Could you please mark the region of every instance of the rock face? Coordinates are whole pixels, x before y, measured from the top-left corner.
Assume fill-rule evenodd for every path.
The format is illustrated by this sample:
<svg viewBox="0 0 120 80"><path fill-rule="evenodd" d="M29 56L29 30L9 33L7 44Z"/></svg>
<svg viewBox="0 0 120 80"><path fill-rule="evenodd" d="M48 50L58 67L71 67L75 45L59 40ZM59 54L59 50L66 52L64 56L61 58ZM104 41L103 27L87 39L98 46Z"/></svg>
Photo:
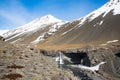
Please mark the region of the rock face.
<svg viewBox="0 0 120 80"><path fill-rule="evenodd" d="M92 67L93 66L103 61L107 63L106 64L101 66L100 69L100 71L98 71L98 75L99 74L105 78L105 79L110 80L110 79L113 80L119 80L120 78L120 72L119 74L120 70L119 67L120 67L119 63L120 65L120 57L116 55L119 55L120 49L120 45L117 46L113 46L106 48L100 48L96 50L90 51L88 55L91 62Z"/></svg>

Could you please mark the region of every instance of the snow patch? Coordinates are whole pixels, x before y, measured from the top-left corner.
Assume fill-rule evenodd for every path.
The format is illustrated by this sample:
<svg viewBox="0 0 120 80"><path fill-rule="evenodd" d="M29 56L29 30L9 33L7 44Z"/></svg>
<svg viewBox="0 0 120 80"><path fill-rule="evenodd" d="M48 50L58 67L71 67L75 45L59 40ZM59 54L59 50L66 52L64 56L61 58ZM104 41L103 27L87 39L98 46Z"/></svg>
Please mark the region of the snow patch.
<svg viewBox="0 0 120 80"><path fill-rule="evenodd" d="M100 46L106 46L108 44L100 44Z"/></svg>
<svg viewBox="0 0 120 80"><path fill-rule="evenodd" d="M92 26L95 27L98 25L102 25L103 23L103 21L101 21L97 23Z"/></svg>
<svg viewBox="0 0 120 80"><path fill-rule="evenodd" d="M67 31L61 34L64 35L71 31L75 28L77 27L74 27L72 28Z"/></svg>
<svg viewBox="0 0 120 80"><path fill-rule="evenodd" d="M95 27L96 27L96 23L95 25L92 26Z"/></svg>
<svg viewBox="0 0 120 80"><path fill-rule="evenodd" d="M60 58L58 56L57 58L56 56L55 61L58 62Z"/></svg>
<svg viewBox="0 0 120 80"><path fill-rule="evenodd" d="M100 21L99 25L102 25L103 23L103 21Z"/></svg>
<svg viewBox="0 0 120 80"><path fill-rule="evenodd" d="M72 65L72 67L76 67L84 70L87 70L95 72L95 71L99 71L100 64L101 65L106 63L107 62L102 62L97 65L92 67L89 67L81 65Z"/></svg>
<svg viewBox="0 0 120 80"><path fill-rule="evenodd" d="M30 43L38 44L36 43L40 43L39 42L44 40L44 34L40 36L37 38L37 39Z"/></svg>
<svg viewBox="0 0 120 80"><path fill-rule="evenodd" d="M105 46L111 43L114 43L120 41L118 40L113 40L111 41L107 41L106 43L102 44L99 45L101 46Z"/></svg>
<svg viewBox="0 0 120 80"><path fill-rule="evenodd" d="M64 22L61 22L57 23L52 26L51 27L49 30L50 31L45 32L41 35L35 40L32 42L30 43L36 44L44 40L45 40L45 38L54 34L61 26L62 24L63 26Z"/></svg>
<svg viewBox="0 0 120 80"><path fill-rule="evenodd" d="M114 40L110 41L105 42L107 43L112 43L120 41L118 40Z"/></svg>
<svg viewBox="0 0 120 80"><path fill-rule="evenodd" d="M13 36L8 39L4 40L7 41L8 41L15 38L19 36L19 37L25 34L21 33L19 34L17 34Z"/></svg>

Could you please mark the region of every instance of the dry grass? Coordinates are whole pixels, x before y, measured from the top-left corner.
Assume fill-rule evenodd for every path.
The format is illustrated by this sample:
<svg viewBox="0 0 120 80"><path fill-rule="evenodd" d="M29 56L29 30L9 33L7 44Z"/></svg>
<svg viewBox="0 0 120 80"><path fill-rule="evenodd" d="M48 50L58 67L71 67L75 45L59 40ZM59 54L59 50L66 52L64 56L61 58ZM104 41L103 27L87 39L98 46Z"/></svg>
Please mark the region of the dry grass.
<svg viewBox="0 0 120 80"><path fill-rule="evenodd" d="M86 44L63 44L61 45L38 45L37 48L47 50L62 50L73 49L85 47L88 45Z"/></svg>
<svg viewBox="0 0 120 80"><path fill-rule="evenodd" d="M7 68L16 69L20 69L24 68L24 66L18 65L14 65L16 64L9 66L7 66Z"/></svg>
<svg viewBox="0 0 120 80"><path fill-rule="evenodd" d="M90 43L86 43L72 44L64 44L54 45L50 45L46 43L42 44L38 44L37 47L37 48L41 49L50 50L64 50L71 49L82 48L88 46L96 46L104 42L92 42Z"/></svg>
<svg viewBox="0 0 120 80"><path fill-rule="evenodd" d="M84 43L80 43L76 44L78 43L72 44L67 43L69 44L62 43L64 44L50 44L49 42L45 43L47 42L44 43L44 41L42 44L38 44L37 47L37 48L47 50L65 50L72 49L83 48L89 46L103 46L100 44L106 44L107 41L103 41L105 40L101 41L95 41L87 43L88 42ZM107 44L107 46L112 45L116 44L114 45L120 44L120 42L115 42L117 43L113 43Z"/></svg>

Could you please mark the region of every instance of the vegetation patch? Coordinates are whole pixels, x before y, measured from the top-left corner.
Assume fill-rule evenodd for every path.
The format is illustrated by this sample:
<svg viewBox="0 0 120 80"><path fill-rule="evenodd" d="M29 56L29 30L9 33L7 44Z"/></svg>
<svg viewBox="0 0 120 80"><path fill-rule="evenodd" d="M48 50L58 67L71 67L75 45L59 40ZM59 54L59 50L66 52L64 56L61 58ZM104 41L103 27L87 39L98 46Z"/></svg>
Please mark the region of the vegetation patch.
<svg viewBox="0 0 120 80"><path fill-rule="evenodd" d="M17 65L13 64L15 65L7 66L7 68L16 69L20 69L25 67L23 66Z"/></svg>
<svg viewBox="0 0 120 80"><path fill-rule="evenodd" d="M13 73L13 74L4 75L3 79L4 77L4 79L7 78L10 80L16 80L18 78L22 78L23 76L22 75L17 73Z"/></svg>

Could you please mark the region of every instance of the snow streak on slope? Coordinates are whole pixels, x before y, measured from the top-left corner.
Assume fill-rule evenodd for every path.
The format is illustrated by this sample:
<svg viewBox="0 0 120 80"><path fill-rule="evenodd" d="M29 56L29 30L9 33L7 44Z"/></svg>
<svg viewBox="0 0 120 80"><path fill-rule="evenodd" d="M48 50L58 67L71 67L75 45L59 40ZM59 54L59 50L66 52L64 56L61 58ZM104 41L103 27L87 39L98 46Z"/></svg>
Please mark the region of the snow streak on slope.
<svg viewBox="0 0 120 80"><path fill-rule="evenodd" d="M118 42L120 40L112 40L110 41L105 42L107 43L100 44L100 46L105 46L109 44Z"/></svg>
<svg viewBox="0 0 120 80"><path fill-rule="evenodd" d="M55 25L51 26L52 27L48 30L50 31L45 32L41 35L35 40L31 43L35 44L39 43L39 42L44 40L48 37L52 35L59 29L62 24L65 24L62 22L60 23L56 23Z"/></svg>
<svg viewBox="0 0 120 80"><path fill-rule="evenodd" d="M81 65L72 65L72 67L75 67L80 68L84 70L87 70L95 72L95 71L99 71L100 64L101 65L106 63L107 62L102 62L97 65L92 67L89 67Z"/></svg>
<svg viewBox="0 0 120 80"><path fill-rule="evenodd" d="M120 41L118 40L114 40L106 42L107 43L112 43Z"/></svg>
<svg viewBox="0 0 120 80"><path fill-rule="evenodd" d="M79 19L79 20L82 19L80 23L79 24L79 25L83 25L86 21L91 21L98 17L99 16L103 14L103 18L104 17L111 11L113 12L113 16L114 15L120 14L120 0L111 0L108 2L100 8L96 10L84 17Z"/></svg>

